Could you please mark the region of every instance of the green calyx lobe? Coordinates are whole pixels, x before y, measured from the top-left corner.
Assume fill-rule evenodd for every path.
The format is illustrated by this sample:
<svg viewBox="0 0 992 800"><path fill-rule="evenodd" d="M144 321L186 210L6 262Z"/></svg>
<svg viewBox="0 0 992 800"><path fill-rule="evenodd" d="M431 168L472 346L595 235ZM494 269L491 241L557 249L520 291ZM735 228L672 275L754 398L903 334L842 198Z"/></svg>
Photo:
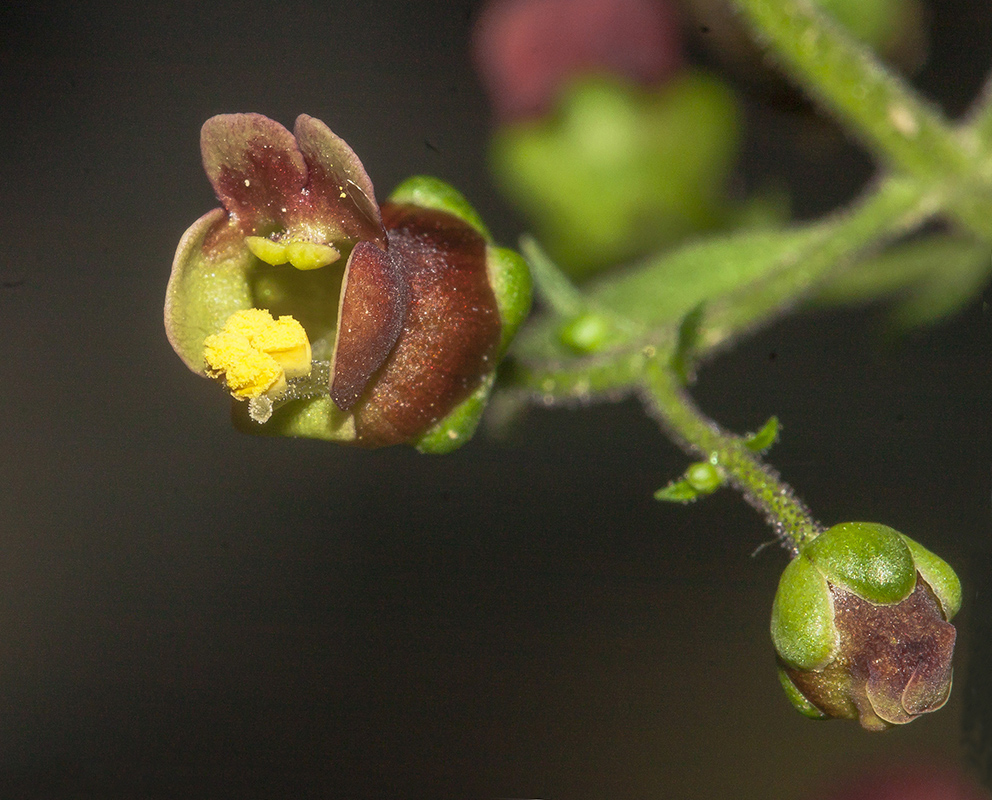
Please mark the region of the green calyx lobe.
<svg viewBox="0 0 992 800"><path fill-rule="evenodd" d="M395 188L389 197L389 201L398 204L409 204L452 214L476 230L488 243L492 243L492 236L476 211L460 192L442 180L431 176L417 175L406 179Z"/></svg>
<svg viewBox="0 0 992 800"><path fill-rule="evenodd" d="M782 575L772 608L771 633L776 650L783 661L794 668L810 670L819 668L832 661L839 643L839 635L834 623L834 607L827 580L808 559L801 555L787 565Z"/></svg>
<svg viewBox="0 0 992 800"><path fill-rule="evenodd" d="M949 622L960 609L962 598L962 589L960 581L952 567L944 560L907 536L900 534L910 550L916 569L933 592L941 606L945 619Z"/></svg>
<svg viewBox="0 0 992 800"><path fill-rule="evenodd" d="M876 523L853 522L837 524L818 536L804 548L801 557L809 560L829 582L875 604L892 604L902 601L914 590L916 581L916 568L911 551L903 536L892 528Z"/></svg>
<svg viewBox="0 0 992 800"><path fill-rule="evenodd" d="M802 714L812 719L820 720L824 720L830 717L811 703L802 693L797 686L793 683L786 670L780 666L778 670L779 678L781 685L792 705Z"/></svg>

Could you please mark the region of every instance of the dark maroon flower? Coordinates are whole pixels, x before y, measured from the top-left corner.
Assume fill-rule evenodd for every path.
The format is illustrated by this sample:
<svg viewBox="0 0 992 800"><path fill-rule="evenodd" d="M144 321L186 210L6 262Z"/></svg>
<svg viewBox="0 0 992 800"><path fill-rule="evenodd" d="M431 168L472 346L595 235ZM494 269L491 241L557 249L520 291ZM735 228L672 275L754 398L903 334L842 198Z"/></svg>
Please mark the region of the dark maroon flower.
<svg viewBox="0 0 992 800"><path fill-rule="evenodd" d="M317 119L300 115L293 132L257 113L215 116L204 124L201 139L204 166L222 207L207 213L188 230L179 245L167 291L165 322L170 342L189 367L197 373L222 380L237 400L237 415L246 427L279 434L317 437L372 447L409 441L432 453L450 449L468 439L488 396L497 362L529 305L529 276L521 258L492 244L484 227L462 196L438 180L423 177L407 180L379 210L370 180L354 151Z"/></svg>

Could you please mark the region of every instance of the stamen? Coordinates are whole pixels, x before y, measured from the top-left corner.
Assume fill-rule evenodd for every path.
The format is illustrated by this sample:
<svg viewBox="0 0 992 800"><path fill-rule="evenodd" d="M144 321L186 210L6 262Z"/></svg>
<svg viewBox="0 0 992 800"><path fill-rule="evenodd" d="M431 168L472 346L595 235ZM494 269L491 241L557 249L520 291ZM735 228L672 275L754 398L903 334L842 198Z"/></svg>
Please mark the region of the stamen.
<svg viewBox="0 0 992 800"><path fill-rule="evenodd" d="M263 309L246 309L233 314L219 333L207 337L204 342L204 359L207 372L213 377L223 379L232 395L239 399L255 399L264 396L274 398L288 390L287 378L303 377L311 372L311 346L302 325L290 316L284 316L275 321L269 312Z"/></svg>
<svg viewBox="0 0 992 800"><path fill-rule="evenodd" d="M300 270L312 270L326 266L338 260L341 254L337 249L330 245L306 241L290 241L284 246L287 259L294 267Z"/></svg>
<svg viewBox="0 0 992 800"><path fill-rule="evenodd" d="M245 242L250 252L262 261L271 265L276 266L289 262L286 245L265 237L255 236L247 236Z"/></svg>
<svg viewBox="0 0 992 800"><path fill-rule="evenodd" d="M313 361L310 373L305 376L290 380L285 390L276 396L263 395L249 400L249 415L253 421L260 424L267 422L274 411L283 405L294 400L315 398L328 395L330 380L330 361Z"/></svg>

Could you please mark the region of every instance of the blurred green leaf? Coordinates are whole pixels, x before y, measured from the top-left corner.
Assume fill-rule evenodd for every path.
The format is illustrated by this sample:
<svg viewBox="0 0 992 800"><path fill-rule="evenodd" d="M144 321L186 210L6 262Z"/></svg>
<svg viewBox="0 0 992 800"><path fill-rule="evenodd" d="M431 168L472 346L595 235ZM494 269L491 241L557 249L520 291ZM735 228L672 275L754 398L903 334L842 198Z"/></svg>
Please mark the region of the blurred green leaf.
<svg viewBox="0 0 992 800"><path fill-rule="evenodd" d="M761 453L769 448L777 441L779 430L779 422L776 416L772 416L758 432L746 438L745 443L748 448L754 452Z"/></svg>
<svg viewBox="0 0 992 800"><path fill-rule="evenodd" d="M906 242L860 262L830 279L815 296L818 303L854 305L888 298L895 301L891 320L898 330L934 323L954 313L973 299L988 281L992 270L992 246L967 236L941 234Z"/></svg>
<svg viewBox="0 0 992 800"><path fill-rule="evenodd" d="M687 314L680 324L674 352L671 359L671 367L682 383L687 386L694 378L695 366L695 354L700 338L700 327L703 315L703 305L699 304Z"/></svg>
<svg viewBox="0 0 992 800"><path fill-rule="evenodd" d="M679 480L671 483L655 492L654 498L659 501L686 503L694 501L699 498L700 492L696 489L686 480Z"/></svg>

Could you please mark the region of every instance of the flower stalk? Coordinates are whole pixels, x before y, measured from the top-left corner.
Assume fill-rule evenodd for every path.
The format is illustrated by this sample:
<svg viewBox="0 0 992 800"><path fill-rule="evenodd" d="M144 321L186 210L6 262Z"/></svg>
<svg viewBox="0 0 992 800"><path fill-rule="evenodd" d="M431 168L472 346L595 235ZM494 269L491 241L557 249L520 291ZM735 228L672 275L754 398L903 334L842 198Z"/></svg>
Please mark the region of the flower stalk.
<svg viewBox="0 0 992 800"><path fill-rule="evenodd" d="M823 526L814 519L809 510L788 484L781 480L777 472L764 462L750 444L749 438L727 432L700 411L668 366L654 358L644 366L643 393L649 408L687 452L701 457L724 471L730 484L740 491L749 504L759 510L774 529L782 545L794 556L823 530Z"/></svg>

